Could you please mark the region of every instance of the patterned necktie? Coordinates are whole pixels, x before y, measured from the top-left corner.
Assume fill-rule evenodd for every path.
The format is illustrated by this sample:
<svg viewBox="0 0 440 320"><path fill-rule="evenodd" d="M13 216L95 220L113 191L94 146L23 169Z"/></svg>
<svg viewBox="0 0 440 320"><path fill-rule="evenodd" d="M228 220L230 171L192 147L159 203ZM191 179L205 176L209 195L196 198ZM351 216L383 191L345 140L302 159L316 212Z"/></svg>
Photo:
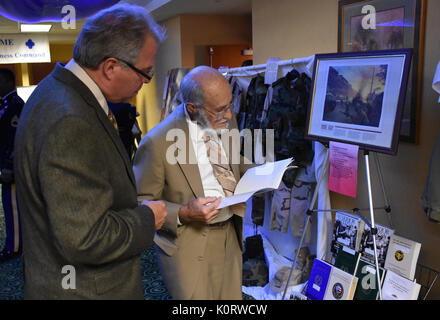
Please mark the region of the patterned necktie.
<svg viewBox="0 0 440 320"><path fill-rule="evenodd" d="M118 131L118 127L116 119L113 113L109 108L108 110L108 118L116 130Z"/></svg>
<svg viewBox="0 0 440 320"><path fill-rule="evenodd" d="M227 197L233 195L237 184L235 177L227 160L223 154L221 145L213 139L206 135L205 139L205 143L208 157L210 161L215 175L224 192ZM229 207L232 213L237 215L243 218L246 210L246 203L240 203Z"/></svg>

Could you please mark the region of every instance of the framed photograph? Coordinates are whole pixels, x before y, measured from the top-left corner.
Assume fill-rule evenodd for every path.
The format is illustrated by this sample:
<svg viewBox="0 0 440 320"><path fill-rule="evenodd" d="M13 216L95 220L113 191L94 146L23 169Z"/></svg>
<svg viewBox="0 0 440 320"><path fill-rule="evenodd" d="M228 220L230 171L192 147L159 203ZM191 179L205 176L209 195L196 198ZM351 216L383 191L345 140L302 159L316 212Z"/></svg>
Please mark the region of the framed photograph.
<svg viewBox="0 0 440 320"><path fill-rule="evenodd" d="M418 136L418 121L420 110L422 83L424 39L426 0L340 0L339 4L338 41L338 52L351 52L385 50L412 48L412 59L406 97L404 104L400 135L400 141L416 143Z"/></svg>
<svg viewBox="0 0 440 320"><path fill-rule="evenodd" d="M411 60L411 49L396 50L325 54L315 56L311 95L309 102L306 137L324 142L335 141L358 145L361 149L396 155L406 88Z"/></svg>

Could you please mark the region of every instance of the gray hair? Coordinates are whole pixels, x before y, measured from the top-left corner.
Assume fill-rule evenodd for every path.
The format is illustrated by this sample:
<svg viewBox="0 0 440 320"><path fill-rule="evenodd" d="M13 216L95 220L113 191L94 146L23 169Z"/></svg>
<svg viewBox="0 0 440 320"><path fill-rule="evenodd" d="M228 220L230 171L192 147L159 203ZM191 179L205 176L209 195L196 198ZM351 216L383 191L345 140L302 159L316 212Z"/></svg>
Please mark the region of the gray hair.
<svg viewBox="0 0 440 320"><path fill-rule="evenodd" d="M180 92L181 98L183 103L192 103L198 107L203 108L205 100L204 95L203 89L199 82L192 78L192 74L188 73L182 80L180 86Z"/></svg>
<svg viewBox="0 0 440 320"><path fill-rule="evenodd" d="M145 8L135 5L130 5L125 3L115 5L99 12L87 20L76 41L73 51L73 57L76 62L85 68L96 69L103 60L110 57L116 57L134 63L137 59L144 44L146 34L152 35L160 44L165 38L165 29L161 26L157 24Z"/></svg>

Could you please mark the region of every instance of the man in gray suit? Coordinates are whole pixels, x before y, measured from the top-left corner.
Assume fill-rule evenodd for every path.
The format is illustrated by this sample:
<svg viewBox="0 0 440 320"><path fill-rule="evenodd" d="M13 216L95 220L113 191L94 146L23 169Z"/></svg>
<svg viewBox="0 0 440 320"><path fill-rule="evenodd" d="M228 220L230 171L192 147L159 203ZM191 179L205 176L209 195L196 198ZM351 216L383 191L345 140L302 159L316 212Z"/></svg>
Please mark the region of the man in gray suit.
<svg viewBox="0 0 440 320"><path fill-rule="evenodd" d="M140 263L140 254L152 244L154 232L161 228L166 216L165 203L154 201L144 201L138 205L134 178L129 158L119 137L106 101L120 102L133 97L144 83L148 83L153 75L152 68L159 43L163 40L164 32L154 21L146 10L140 6L118 5L97 13L86 22L74 46L73 59L65 66L58 63L52 73L41 82L29 99L23 110L16 135L16 152L14 164L20 208L22 215L23 239L24 299L143 299Z"/></svg>

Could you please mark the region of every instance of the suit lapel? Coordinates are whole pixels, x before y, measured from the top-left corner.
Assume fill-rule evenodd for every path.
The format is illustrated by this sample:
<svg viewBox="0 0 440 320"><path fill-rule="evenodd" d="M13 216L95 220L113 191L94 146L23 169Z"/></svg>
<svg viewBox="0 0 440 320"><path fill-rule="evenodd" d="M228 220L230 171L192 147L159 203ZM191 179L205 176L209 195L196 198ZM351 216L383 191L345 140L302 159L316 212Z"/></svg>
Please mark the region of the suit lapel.
<svg viewBox="0 0 440 320"><path fill-rule="evenodd" d="M227 146L227 148L224 148L225 152L227 156L233 173L235 177L237 182L240 180L240 168L238 163L234 164L232 160L235 158L232 156L234 151L236 152L240 152L240 143L238 140L238 144L239 145L235 145L237 141L233 141L234 137L233 134L231 139L230 137ZM233 130L238 129L236 121L234 114L231 121L230 129ZM238 146L238 150L237 151L237 146ZM234 149L235 146L235 151Z"/></svg>
<svg viewBox="0 0 440 320"><path fill-rule="evenodd" d="M179 152L183 152L185 155L185 161L179 157L178 157L177 161L192 191L196 198L205 196L195 153L191 140L190 140L188 124L187 124L183 105L179 105L175 111L174 127L181 130L185 133L185 143L184 147L186 150L179 149Z"/></svg>
<svg viewBox="0 0 440 320"><path fill-rule="evenodd" d="M126 168L127 173L133 185L136 185L131 163L129 158L120 138L118 133L113 126L102 108L93 94L88 87L71 72L67 70L58 62L53 72L53 76L60 81L63 82L76 89L81 96L89 106L93 108L100 123L111 139L123 160Z"/></svg>

